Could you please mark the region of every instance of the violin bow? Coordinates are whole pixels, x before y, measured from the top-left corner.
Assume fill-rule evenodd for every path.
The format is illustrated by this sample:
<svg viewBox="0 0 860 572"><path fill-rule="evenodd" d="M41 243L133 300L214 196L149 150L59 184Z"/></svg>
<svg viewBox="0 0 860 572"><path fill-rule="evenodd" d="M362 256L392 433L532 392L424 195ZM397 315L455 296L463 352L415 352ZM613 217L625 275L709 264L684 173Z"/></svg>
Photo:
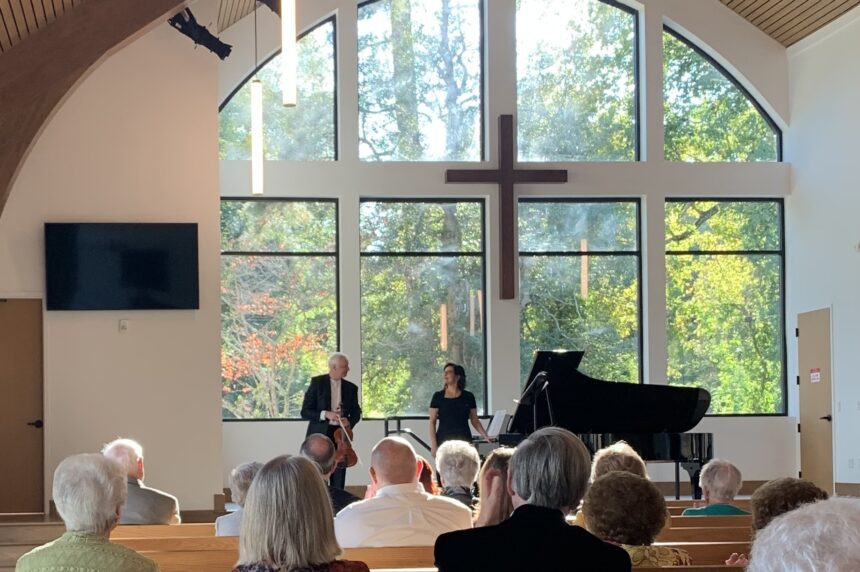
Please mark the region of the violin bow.
<svg viewBox="0 0 860 572"><path fill-rule="evenodd" d="M342 417L338 416L338 423L343 431L343 435L355 453L358 464L363 465L360 457L355 449L353 440L350 438L349 433L343 423Z"/></svg>

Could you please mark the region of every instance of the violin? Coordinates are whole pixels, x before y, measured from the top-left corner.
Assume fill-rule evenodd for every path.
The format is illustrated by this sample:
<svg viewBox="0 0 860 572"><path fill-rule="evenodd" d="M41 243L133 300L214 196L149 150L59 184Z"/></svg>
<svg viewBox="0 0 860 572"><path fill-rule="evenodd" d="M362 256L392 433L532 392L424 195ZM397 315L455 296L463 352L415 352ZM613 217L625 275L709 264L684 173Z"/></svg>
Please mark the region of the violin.
<svg viewBox="0 0 860 572"><path fill-rule="evenodd" d="M358 457L352 445L353 439L353 433L351 429L343 425L342 421L340 421L340 427L334 431L333 440L336 446L335 462L337 466L354 467L358 462Z"/></svg>

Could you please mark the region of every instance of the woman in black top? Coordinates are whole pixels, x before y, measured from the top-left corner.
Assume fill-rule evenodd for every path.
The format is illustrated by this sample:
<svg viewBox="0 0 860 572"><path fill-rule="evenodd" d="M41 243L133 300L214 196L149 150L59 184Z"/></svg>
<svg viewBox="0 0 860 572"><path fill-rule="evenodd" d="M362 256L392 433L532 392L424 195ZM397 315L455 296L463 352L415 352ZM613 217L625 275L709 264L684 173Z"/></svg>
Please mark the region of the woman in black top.
<svg viewBox="0 0 860 572"><path fill-rule="evenodd" d="M435 457L438 446L446 441L455 439L471 442L471 435L468 425L470 420L473 426L488 442L490 439L477 416L477 408L474 394L465 390L466 376L464 368L458 364L447 363L443 370L444 389L433 394L429 411L431 450L431 454Z"/></svg>

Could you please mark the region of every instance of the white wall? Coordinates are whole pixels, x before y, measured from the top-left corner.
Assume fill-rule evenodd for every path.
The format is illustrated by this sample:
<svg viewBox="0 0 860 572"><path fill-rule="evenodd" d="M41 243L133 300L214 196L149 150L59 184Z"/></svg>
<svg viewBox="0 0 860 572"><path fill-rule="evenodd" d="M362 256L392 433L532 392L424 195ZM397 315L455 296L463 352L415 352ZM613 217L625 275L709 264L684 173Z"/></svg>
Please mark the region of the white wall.
<svg viewBox="0 0 860 572"><path fill-rule="evenodd" d="M43 223L47 221L92 222L195 222L199 224L200 311L52 312L44 313L44 351L46 495L50 494L53 469L68 454L97 451L102 444L120 435L139 439L145 447L147 483L178 495L182 509L212 509L213 494L221 492L219 293L219 225L217 125L217 58L192 44L165 23L102 62L63 103L45 129L23 167L0 219L0 296L43 297ZM129 331L119 334L118 319L129 319Z"/></svg>
<svg viewBox="0 0 860 572"><path fill-rule="evenodd" d="M790 329L795 327L797 313L832 306L832 355L835 410L834 418L835 477L837 482L860 483L860 448L857 443L860 426L860 356L857 350L860 339L860 305L856 302L860 279L860 227L857 215L860 210L860 173L856 168L860 117L857 103L860 99L860 13L856 10L790 49L790 85L792 126L786 133L786 157L793 165L793 189L787 202L788 246L788 300L787 319ZM792 380L797 373L795 338L789 337Z"/></svg>

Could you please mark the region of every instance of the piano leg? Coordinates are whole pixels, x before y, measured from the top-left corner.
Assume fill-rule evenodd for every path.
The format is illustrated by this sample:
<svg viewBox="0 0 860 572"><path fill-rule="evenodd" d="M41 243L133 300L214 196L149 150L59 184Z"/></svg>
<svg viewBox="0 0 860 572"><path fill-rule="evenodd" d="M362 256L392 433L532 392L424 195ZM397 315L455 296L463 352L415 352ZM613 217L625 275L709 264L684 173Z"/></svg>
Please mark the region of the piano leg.
<svg viewBox="0 0 860 572"><path fill-rule="evenodd" d="M691 484L692 495L694 499L702 499L702 491L699 485L699 477L703 463L694 461L692 462L684 462L680 463L689 475ZM677 462L676 465L676 483L678 483L678 473Z"/></svg>
<svg viewBox="0 0 860 572"><path fill-rule="evenodd" d="M675 491L675 499L678 500L680 499L680 461L675 461L674 465L675 473L674 477Z"/></svg>

